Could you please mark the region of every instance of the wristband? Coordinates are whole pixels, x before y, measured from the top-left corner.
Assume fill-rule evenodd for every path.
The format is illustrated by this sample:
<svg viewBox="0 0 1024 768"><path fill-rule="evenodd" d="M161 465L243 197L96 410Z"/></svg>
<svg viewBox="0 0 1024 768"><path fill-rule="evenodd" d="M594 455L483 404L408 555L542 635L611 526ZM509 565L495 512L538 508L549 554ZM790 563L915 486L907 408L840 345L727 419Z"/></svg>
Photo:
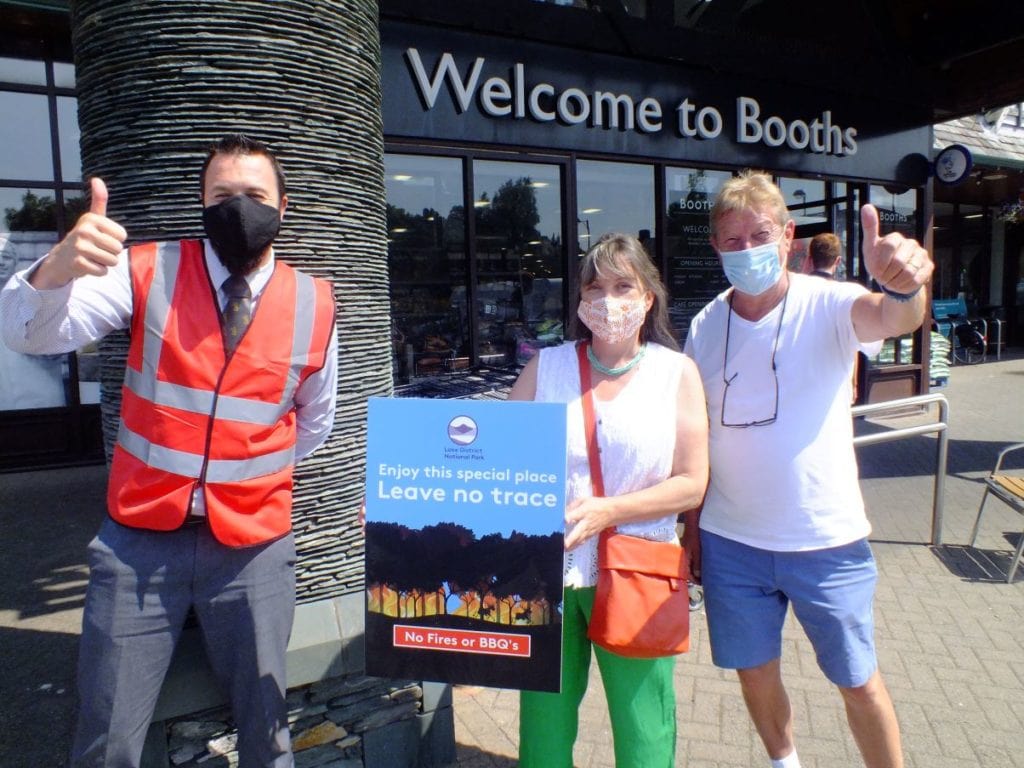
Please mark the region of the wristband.
<svg viewBox="0 0 1024 768"><path fill-rule="evenodd" d="M922 287L921 285L917 286L911 293L901 293L890 290L885 285L879 284L881 292L898 302L905 303L914 298L920 291Z"/></svg>

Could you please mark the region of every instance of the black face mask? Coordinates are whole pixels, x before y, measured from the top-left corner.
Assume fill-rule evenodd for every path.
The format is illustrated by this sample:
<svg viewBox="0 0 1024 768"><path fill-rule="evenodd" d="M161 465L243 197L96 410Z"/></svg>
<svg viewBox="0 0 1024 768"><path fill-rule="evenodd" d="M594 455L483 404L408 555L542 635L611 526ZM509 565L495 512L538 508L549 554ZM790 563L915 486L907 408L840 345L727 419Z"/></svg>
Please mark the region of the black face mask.
<svg viewBox="0 0 1024 768"><path fill-rule="evenodd" d="M277 208L259 203L244 195L237 195L203 209L203 222L205 231L223 265L233 274L246 274L257 267L264 252L277 236L280 225L280 215Z"/></svg>

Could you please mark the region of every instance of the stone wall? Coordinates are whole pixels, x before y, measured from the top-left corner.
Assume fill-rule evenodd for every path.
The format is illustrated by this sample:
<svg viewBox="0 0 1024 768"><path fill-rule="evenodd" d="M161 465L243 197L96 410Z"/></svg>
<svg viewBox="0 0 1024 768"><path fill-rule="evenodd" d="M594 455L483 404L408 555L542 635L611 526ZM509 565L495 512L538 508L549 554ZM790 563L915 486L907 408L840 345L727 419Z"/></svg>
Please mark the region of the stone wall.
<svg viewBox="0 0 1024 768"><path fill-rule="evenodd" d="M444 684L386 680L365 676L349 676L320 682L288 692L289 717L296 768L438 768L455 761L453 733L454 723L450 688ZM167 744L167 765L176 768L233 768L238 765L237 736L232 724L230 708L218 707L165 722L159 725Z"/></svg>

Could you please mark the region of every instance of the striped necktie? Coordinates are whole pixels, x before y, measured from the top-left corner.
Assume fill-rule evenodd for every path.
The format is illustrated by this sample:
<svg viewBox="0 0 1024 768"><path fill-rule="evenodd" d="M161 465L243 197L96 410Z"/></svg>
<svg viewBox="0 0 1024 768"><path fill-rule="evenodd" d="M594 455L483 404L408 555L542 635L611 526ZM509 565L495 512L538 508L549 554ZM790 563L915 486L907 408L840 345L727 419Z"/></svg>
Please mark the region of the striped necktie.
<svg viewBox="0 0 1024 768"><path fill-rule="evenodd" d="M251 292L248 284L243 275L231 275L222 283L222 289L228 299L223 311L222 320L222 327L226 351L230 352L234 350L249 324L251 320Z"/></svg>

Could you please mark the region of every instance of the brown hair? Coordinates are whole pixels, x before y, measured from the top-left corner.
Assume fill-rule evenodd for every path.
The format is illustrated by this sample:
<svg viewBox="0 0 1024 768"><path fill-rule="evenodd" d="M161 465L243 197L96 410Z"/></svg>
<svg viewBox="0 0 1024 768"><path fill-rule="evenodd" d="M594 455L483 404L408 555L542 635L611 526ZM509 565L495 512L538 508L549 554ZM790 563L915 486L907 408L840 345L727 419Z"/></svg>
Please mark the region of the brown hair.
<svg viewBox="0 0 1024 768"><path fill-rule="evenodd" d="M808 252L815 270L830 270L839 260L842 254L841 240L834 234L830 233L821 233L812 238L808 247Z"/></svg>
<svg viewBox="0 0 1024 768"><path fill-rule="evenodd" d="M788 209L781 191L768 174L764 172L747 169L736 176L726 181L718 192L710 213L710 227L712 236L717 234L717 227L726 214L748 209L769 211L779 226L785 225L789 218Z"/></svg>
<svg viewBox="0 0 1024 768"><path fill-rule="evenodd" d="M278 161L267 145L259 141L238 133L225 136L211 146L202 167L200 177L200 195L205 194L205 180L208 168L214 157L219 154L230 155L261 155L266 157L271 164L276 178L279 198L283 198L286 194L286 182L284 173Z"/></svg>
<svg viewBox="0 0 1024 768"><path fill-rule="evenodd" d="M603 274L639 278L642 288L653 294L653 303L640 330L640 340L644 342L651 341L674 350L680 349L669 322L667 307L667 293L656 266L638 239L630 235L621 233L608 233L601 236L597 243L586 253L580 264L579 283L581 289ZM592 333L574 313L570 323L571 338L592 339Z"/></svg>

